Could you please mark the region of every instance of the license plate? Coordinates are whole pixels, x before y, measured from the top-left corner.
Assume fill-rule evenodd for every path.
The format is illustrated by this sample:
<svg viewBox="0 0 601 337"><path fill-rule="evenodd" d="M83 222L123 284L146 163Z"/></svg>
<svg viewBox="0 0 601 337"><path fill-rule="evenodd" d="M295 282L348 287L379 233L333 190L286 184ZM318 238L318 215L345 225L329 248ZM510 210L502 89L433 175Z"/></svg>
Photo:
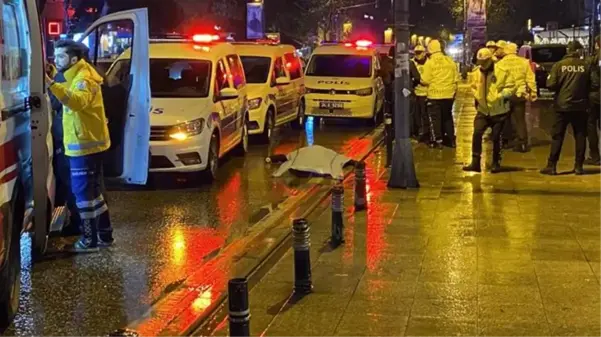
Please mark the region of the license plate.
<svg viewBox="0 0 601 337"><path fill-rule="evenodd" d="M344 108L344 104L341 102L320 102L320 105L319 105L321 109L342 109Z"/></svg>

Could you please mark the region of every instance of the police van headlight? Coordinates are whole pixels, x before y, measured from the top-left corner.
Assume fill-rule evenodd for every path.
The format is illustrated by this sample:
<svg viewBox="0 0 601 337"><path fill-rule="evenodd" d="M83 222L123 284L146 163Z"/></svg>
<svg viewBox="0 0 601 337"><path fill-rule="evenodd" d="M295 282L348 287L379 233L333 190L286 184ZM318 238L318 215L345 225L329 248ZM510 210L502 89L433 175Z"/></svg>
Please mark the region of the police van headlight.
<svg viewBox="0 0 601 337"><path fill-rule="evenodd" d="M361 96L371 96L373 93L373 88L369 87L371 88L368 88L356 90L356 95Z"/></svg>
<svg viewBox="0 0 601 337"><path fill-rule="evenodd" d="M204 117L199 119L194 120L174 126L169 132L169 138L182 141L187 139L190 137L200 134L204 128L205 122Z"/></svg>
<svg viewBox="0 0 601 337"><path fill-rule="evenodd" d="M258 109L260 106L262 102L262 98L253 98L255 99L250 99L248 102L250 111L251 110Z"/></svg>

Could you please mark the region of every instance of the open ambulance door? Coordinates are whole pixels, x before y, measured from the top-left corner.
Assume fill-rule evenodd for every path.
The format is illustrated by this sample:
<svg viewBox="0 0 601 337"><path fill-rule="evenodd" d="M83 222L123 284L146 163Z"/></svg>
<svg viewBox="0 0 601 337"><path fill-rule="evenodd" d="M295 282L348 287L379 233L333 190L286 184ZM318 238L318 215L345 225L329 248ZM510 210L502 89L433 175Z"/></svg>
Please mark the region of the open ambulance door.
<svg viewBox="0 0 601 337"><path fill-rule="evenodd" d="M102 90L111 139L111 146L104 159L104 171L105 177L116 178L119 182L127 184L146 184L148 172L150 128L150 106L149 33L147 8L114 13L103 17L92 24L83 35L81 41L89 47L89 59L105 79ZM118 72L126 76L106 78L105 74L123 52L129 53L130 57L118 61L123 70Z"/></svg>

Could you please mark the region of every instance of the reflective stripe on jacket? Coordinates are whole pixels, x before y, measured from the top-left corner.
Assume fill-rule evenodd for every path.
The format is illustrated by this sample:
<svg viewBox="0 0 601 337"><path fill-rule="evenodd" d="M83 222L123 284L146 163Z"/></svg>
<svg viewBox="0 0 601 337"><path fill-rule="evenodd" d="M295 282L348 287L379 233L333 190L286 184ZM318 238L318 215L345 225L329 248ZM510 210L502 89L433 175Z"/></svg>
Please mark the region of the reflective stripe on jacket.
<svg viewBox="0 0 601 337"><path fill-rule="evenodd" d="M535 76L528 60L522 57L512 54L508 54L500 61L497 64L510 72L515 81L516 90L515 97L530 99L533 94L535 97L537 92Z"/></svg>
<svg viewBox="0 0 601 337"><path fill-rule="evenodd" d="M110 139L101 90L102 78L91 65L84 60L80 61L64 72L66 83L54 83L50 86L50 90L63 105L63 126L65 154L69 156L82 156L101 152L110 148Z"/></svg>
<svg viewBox="0 0 601 337"><path fill-rule="evenodd" d="M427 88L427 97L430 99L452 99L455 95L457 88L457 84L459 80L459 73L457 69L457 65L452 60L452 59L439 52L433 54L425 64L422 76L422 82Z"/></svg>
<svg viewBox="0 0 601 337"><path fill-rule="evenodd" d="M427 96L428 90L428 88L420 83L415 86L415 95L420 97ZM413 62L418 71L419 74L423 77L425 62L423 63L419 63L416 59L412 59Z"/></svg>
<svg viewBox="0 0 601 337"><path fill-rule="evenodd" d="M494 64L494 70L484 73L478 68L473 73L471 85L474 95L476 99L477 111L488 116L500 115L509 112L510 108L509 99L515 94L516 90L515 81L509 71L498 64Z"/></svg>

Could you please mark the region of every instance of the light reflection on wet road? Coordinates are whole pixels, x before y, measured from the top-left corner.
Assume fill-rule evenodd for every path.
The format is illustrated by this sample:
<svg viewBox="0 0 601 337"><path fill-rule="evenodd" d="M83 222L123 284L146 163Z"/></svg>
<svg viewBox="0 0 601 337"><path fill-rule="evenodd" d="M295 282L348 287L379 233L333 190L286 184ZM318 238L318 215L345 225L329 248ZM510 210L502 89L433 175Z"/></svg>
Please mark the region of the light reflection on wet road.
<svg viewBox="0 0 601 337"><path fill-rule="evenodd" d="M226 158L221 165L218 181L210 185L198 181L189 175L161 175L152 177L152 187L137 189L121 189L109 191L109 203L117 241L116 246L99 254L84 256L51 256L45 261L37 263L31 273L29 261L25 261L22 279L21 307L13 328L7 330L6 335L102 335L121 327L145 314L151 304L176 287L205 261L218 254L221 248L245 234L246 230L286 198L303 188L303 180L289 176L277 179L270 178L274 168L266 165L264 159L268 154L287 153L311 142L343 152L357 151L351 147L360 143L359 138L369 132L370 128L342 123L318 125L303 132L285 128L280 131L272 145L253 145L245 158Z"/></svg>

